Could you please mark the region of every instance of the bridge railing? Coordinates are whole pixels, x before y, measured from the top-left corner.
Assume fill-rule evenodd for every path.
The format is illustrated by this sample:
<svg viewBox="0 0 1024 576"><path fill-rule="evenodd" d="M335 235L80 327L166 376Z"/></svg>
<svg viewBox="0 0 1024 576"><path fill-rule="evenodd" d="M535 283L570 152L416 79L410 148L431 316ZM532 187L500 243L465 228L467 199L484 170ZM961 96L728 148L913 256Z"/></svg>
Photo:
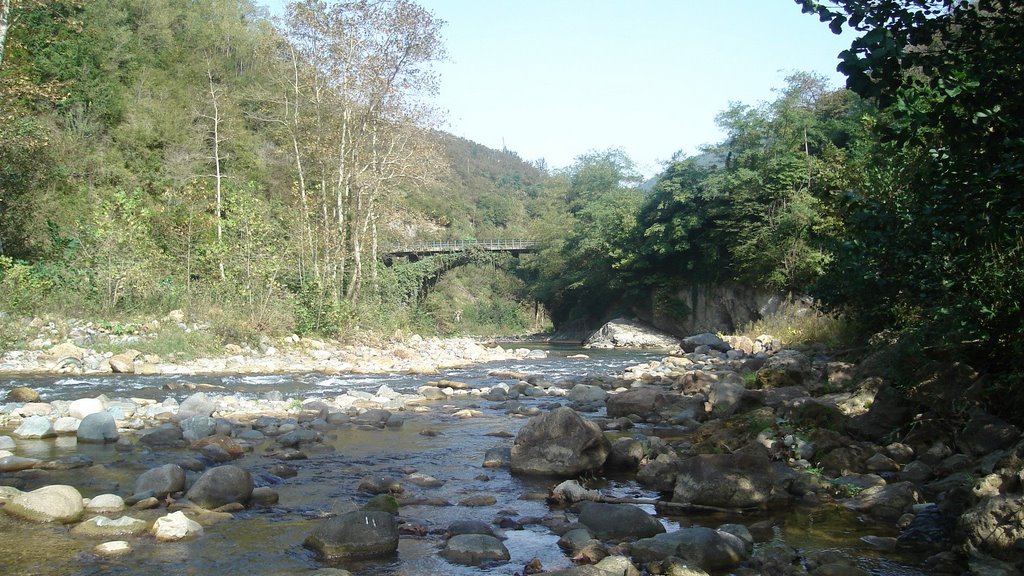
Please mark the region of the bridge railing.
<svg viewBox="0 0 1024 576"><path fill-rule="evenodd" d="M410 243L406 244L396 244L386 247L383 253L392 254L414 254L456 252L474 249L482 249L488 251L529 251L538 249L541 243L537 241L516 239L514 240L460 240Z"/></svg>

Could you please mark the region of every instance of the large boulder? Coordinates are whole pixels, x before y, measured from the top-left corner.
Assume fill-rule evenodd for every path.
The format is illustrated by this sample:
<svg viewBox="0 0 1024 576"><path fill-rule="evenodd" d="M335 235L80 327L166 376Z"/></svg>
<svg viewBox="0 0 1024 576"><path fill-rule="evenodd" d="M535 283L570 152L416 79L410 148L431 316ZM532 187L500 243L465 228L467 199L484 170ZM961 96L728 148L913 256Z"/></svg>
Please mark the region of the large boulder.
<svg viewBox="0 0 1024 576"><path fill-rule="evenodd" d="M678 346L678 340L674 337L639 322L622 318L618 318L607 323L589 337L584 343L584 347L603 348L674 348Z"/></svg>
<svg viewBox="0 0 1024 576"><path fill-rule="evenodd" d="M768 502L773 484L773 470L770 460L762 455L737 453L733 454L703 454L684 460L679 464L672 501L693 504L729 508L743 508L763 506Z"/></svg>
<svg viewBox="0 0 1024 576"><path fill-rule="evenodd" d="M17 438L24 439L38 439L54 437L57 435L50 420L46 417L36 415L25 419L18 428L13 431L12 435Z"/></svg>
<svg viewBox="0 0 1024 576"><path fill-rule="evenodd" d="M250 498L254 488L254 484L251 474L247 471L237 466L231 465L224 465L207 470L192 486L185 495L194 504L204 508L211 509L234 503L245 504Z"/></svg>
<svg viewBox="0 0 1024 576"><path fill-rule="evenodd" d="M628 416L634 414L645 418L658 413L659 409L670 403L671 393L659 387L652 387L635 388L609 396L606 403L608 417L612 418Z"/></svg>
<svg viewBox="0 0 1024 576"><path fill-rule="evenodd" d="M181 446L185 444L181 428L176 425L171 423L167 423L162 425L143 434L139 438L139 443L152 448Z"/></svg>
<svg viewBox="0 0 1024 576"><path fill-rule="evenodd" d="M185 473L182 467L176 464L167 464L146 471L137 478L134 488L136 496L149 493L158 498L183 490L185 485Z"/></svg>
<svg viewBox="0 0 1024 576"><path fill-rule="evenodd" d="M961 436L961 443L970 453L980 456L1001 449L1009 447L1021 439L1021 432L1017 427L991 415L979 414L972 418L965 427Z"/></svg>
<svg viewBox="0 0 1024 576"><path fill-rule="evenodd" d="M799 386L812 383L814 376L810 359L801 352L793 350L782 350L767 359L764 365L756 374L756 384L758 388L775 388L793 386Z"/></svg>
<svg viewBox="0 0 1024 576"><path fill-rule="evenodd" d="M734 567L749 557L747 544L739 537L728 532L702 527L689 527L673 532L661 534L634 542L630 546L630 552L633 558L641 562L650 562L662 560L671 556L679 557L704 570L711 571L725 571Z"/></svg>
<svg viewBox="0 0 1024 576"><path fill-rule="evenodd" d="M399 537L397 520L391 513L379 511L357 511L339 515L324 522L305 540L304 545L314 550L327 560L380 557L392 554L397 550Z"/></svg>
<svg viewBox="0 0 1024 576"><path fill-rule="evenodd" d="M681 340L681 347L687 352L693 352L698 348L702 346L706 346L712 349L723 352L727 352L732 349L731 345L715 334L711 333L703 333L695 335L689 336Z"/></svg>
<svg viewBox="0 0 1024 576"><path fill-rule="evenodd" d="M569 477L597 470L603 465L610 451L610 443L596 424L585 419L570 408L562 407L530 419L516 436L510 457L511 470L515 473L524 474Z"/></svg>
<svg viewBox="0 0 1024 576"><path fill-rule="evenodd" d="M84 511L84 506L82 496L75 487L64 485L49 485L33 491L20 494L11 499L3 508L6 513L21 518L36 522L46 522L69 523L77 521Z"/></svg>
<svg viewBox="0 0 1024 576"><path fill-rule="evenodd" d="M115 442L119 439L119 435L116 423L113 416L108 412L102 411L89 414L82 419L76 433L78 442L89 443L104 443Z"/></svg>
<svg viewBox="0 0 1024 576"><path fill-rule="evenodd" d="M983 499L979 505L969 510L960 517L958 524L958 532L963 542L964 548L971 553L988 554L1001 559L1019 561L1021 557L1020 542L1024 541L1024 496L1007 494Z"/></svg>
<svg viewBox="0 0 1024 576"><path fill-rule="evenodd" d="M619 504L588 502L582 502L580 506L579 522L588 528L595 538L603 540L614 540L644 538L665 532L664 526L655 518L637 506L626 504Z"/></svg>
<svg viewBox="0 0 1024 576"><path fill-rule="evenodd" d="M494 536L483 534L460 534L450 538L440 555L450 562L470 566L477 566L487 562L502 562L510 560L510 553L501 541Z"/></svg>

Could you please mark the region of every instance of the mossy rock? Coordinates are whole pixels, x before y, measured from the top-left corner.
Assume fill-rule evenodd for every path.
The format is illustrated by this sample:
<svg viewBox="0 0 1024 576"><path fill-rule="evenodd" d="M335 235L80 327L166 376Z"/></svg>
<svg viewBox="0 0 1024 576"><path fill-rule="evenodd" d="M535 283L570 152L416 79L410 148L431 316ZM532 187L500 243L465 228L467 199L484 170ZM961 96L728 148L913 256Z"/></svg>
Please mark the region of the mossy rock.
<svg viewBox="0 0 1024 576"><path fill-rule="evenodd" d="M398 515L399 509L399 502L394 496L388 495L379 495L370 499L363 508L364 511L379 511L389 513L393 515Z"/></svg>

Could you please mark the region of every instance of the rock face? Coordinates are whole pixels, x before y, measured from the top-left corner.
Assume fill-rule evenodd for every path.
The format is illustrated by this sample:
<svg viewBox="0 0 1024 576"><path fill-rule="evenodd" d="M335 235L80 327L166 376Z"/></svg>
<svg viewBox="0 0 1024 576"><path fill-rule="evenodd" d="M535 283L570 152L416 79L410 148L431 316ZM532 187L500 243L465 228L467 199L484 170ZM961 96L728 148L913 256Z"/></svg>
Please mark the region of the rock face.
<svg viewBox="0 0 1024 576"><path fill-rule="evenodd" d="M618 318L607 323L583 342L586 347L603 348L673 348L678 346L678 341L675 337L657 330L641 323L623 318Z"/></svg>
<svg viewBox="0 0 1024 576"><path fill-rule="evenodd" d="M488 562L502 562L510 560L510 553L501 541L494 536L482 534L461 534L452 537L448 540L444 549L440 554L444 558L453 563L471 566L476 566Z"/></svg>
<svg viewBox="0 0 1024 576"><path fill-rule="evenodd" d="M115 442L120 438L114 418L109 412L103 411L89 414L83 418L76 433L79 442L90 443L102 443Z"/></svg>
<svg viewBox="0 0 1024 576"><path fill-rule="evenodd" d="M76 521L82 514L84 510L82 496L75 487L64 485L51 485L29 492L20 494L11 499L3 508L6 513L35 522L49 522L68 523Z"/></svg>
<svg viewBox="0 0 1024 576"><path fill-rule="evenodd" d="M250 499L254 486L251 474L242 468L232 465L225 465L208 470L197 480L187 492L186 497L195 504L204 508L211 509L234 503L245 504Z"/></svg>
<svg viewBox="0 0 1024 576"><path fill-rule="evenodd" d="M740 453L735 454L704 454L687 459L679 463L673 497L673 501L687 503L728 508L758 507L766 504L770 497L773 481L773 469L767 457Z"/></svg>
<svg viewBox="0 0 1024 576"><path fill-rule="evenodd" d="M570 408L561 407L531 419L518 433L511 451L511 468L514 473L568 477L599 469L603 464L610 451L610 443L597 425L583 418Z"/></svg>
<svg viewBox="0 0 1024 576"><path fill-rule="evenodd" d="M582 502L580 506L579 522L587 527L596 538L604 540L618 540L628 538L647 538L666 531L664 526L655 518L637 506L626 504L615 504L591 502Z"/></svg>
<svg viewBox="0 0 1024 576"><path fill-rule="evenodd" d="M183 490L185 483L185 472L178 464L168 464L146 471L137 478L134 489L137 496L149 492L157 498L161 498L169 494Z"/></svg>
<svg viewBox="0 0 1024 576"><path fill-rule="evenodd" d="M394 516L386 512L376 511L360 511L347 513L327 520L316 529L305 541L305 546L316 551L327 560L355 558L370 558L391 555L397 550L399 537L397 521Z"/></svg>

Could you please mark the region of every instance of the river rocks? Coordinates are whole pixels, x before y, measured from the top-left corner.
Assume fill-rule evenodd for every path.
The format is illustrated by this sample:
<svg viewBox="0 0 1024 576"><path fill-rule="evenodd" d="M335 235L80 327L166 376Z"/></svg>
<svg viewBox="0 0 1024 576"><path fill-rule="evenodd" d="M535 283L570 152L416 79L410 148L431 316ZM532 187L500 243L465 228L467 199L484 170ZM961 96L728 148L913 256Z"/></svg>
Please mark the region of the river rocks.
<svg viewBox="0 0 1024 576"><path fill-rule="evenodd" d="M1020 561L1021 557L1020 543L1024 538L1024 496L1008 494L986 498L977 506L969 510L960 517L957 528L966 550L971 553L988 554L1000 559Z"/></svg>
<svg viewBox="0 0 1024 576"><path fill-rule="evenodd" d="M92 413L84 417L81 422L76 433L77 438L79 442L88 443L102 443L117 442L119 435L115 421L112 415L107 411Z"/></svg>
<svg viewBox="0 0 1024 576"><path fill-rule="evenodd" d="M604 466L606 470L613 471L636 471L639 467L641 462L645 456L643 445L640 441L630 438L620 438L611 444L610 452Z"/></svg>
<svg viewBox="0 0 1024 576"><path fill-rule="evenodd" d="M97 514L110 514L119 513L123 511L125 507L125 502L121 497L115 494L102 494L95 497L91 498L84 508L86 512Z"/></svg>
<svg viewBox="0 0 1024 576"><path fill-rule="evenodd" d="M701 347L705 347L722 352L727 352L733 348L730 344L715 334L711 333L701 333L683 338L680 344L683 350L687 352L693 352ZM753 347L752 341L749 347Z"/></svg>
<svg viewBox="0 0 1024 576"><path fill-rule="evenodd" d="M138 351L132 350L131 350L112 356L108 360L111 371L115 373L134 373L135 367L135 359L142 355Z"/></svg>
<svg viewBox="0 0 1024 576"><path fill-rule="evenodd" d="M216 402L203 392L196 392L180 403L178 410L178 415L180 419L184 419L194 416L211 416L216 409Z"/></svg>
<svg viewBox="0 0 1024 576"><path fill-rule="evenodd" d="M115 541L105 542L97 545L93 548L93 552L98 556L103 557L112 557L121 556L130 553L132 550L132 546L126 541L121 540Z"/></svg>
<svg viewBox="0 0 1024 576"><path fill-rule="evenodd" d="M168 423L160 426L145 433L139 437L139 443L147 446L156 448L161 447L169 447L182 446L186 443L183 439L182 430L175 424Z"/></svg>
<svg viewBox="0 0 1024 576"><path fill-rule="evenodd" d="M581 502L580 506L579 522L587 527L595 537L604 540L618 540L628 538L644 538L665 532L665 528L657 519L638 507L630 504L617 504L590 502Z"/></svg>
<svg viewBox="0 0 1024 576"><path fill-rule="evenodd" d="M155 521L150 530L158 542L172 542L192 539L204 534L204 528L197 522L189 518L181 511L177 511L159 518Z"/></svg>
<svg viewBox="0 0 1024 576"><path fill-rule="evenodd" d="M982 455L1011 446L1021 438L1021 433L1018 428L994 416L983 414L979 414L972 418L965 427L961 436L961 440L966 450L975 455Z"/></svg>
<svg viewBox="0 0 1024 576"><path fill-rule="evenodd" d="M181 466L174 464L167 464L147 471L140 475L135 482L134 491L136 495L149 494L161 499L169 494L183 490L185 485L185 473Z"/></svg>
<svg viewBox="0 0 1024 576"><path fill-rule="evenodd" d="M374 511L358 511L339 515L324 522L305 540L305 546L314 550L327 560L372 558L390 555L397 551L399 536L398 525L394 516L386 512Z"/></svg>
<svg viewBox="0 0 1024 576"><path fill-rule="evenodd" d="M147 532L150 524L146 521L125 516L116 519L112 519L105 516L96 516L74 526L71 531L71 535L96 538L111 538L129 536L137 536Z"/></svg>
<svg viewBox="0 0 1024 576"><path fill-rule="evenodd" d="M511 452L511 468L514 473L533 475L572 476L599 469L604 463L610 450L610 444L597 425L583 418L570 408L562 407L533 418L521 429L514 442Z"/></svg>
<svg viewBox="0 0 1024 576"><path fill-rule="evenodd" d="M767 503L771 494L773 479L773 469L767 457L750 454L736 453L734 454L703 454L684 460L679 464L673 496L673 501L678 502L727 508L743 508L763 506Z"/></svg>
<svg viewBox="0 0 1024 576"><path fill-rule="evenodd" d="M253 491L254 486L252 476L248 471L233 465L224 465L207 470L191 487L185 495L189 500L200 507L211 509L234 503L243 504L247 503Z"/></svg>
<svg viewBox="0 0 1024 576"><path fill-rule="evenodd" d="M639 540L630 544L630 553L633 558L641 562L652 562L676 556L706 571L723 571L734 567L748 558L747 547L742 539L730 533L703 527L690 527Z"/></svg>
<svg viewBox="0 0 1024 576"><path fill-rule="evenodd" d="M0 457L0 472L15 472L23 470L31 469L41 464L41 460L34 458L21 457L14 455Z"/></svg>
<svg viewBox="0 0 1024 576"><path fill-rule="evenodd" d="M22 439L38 439L54 437L57 435L49 419L44 416L32 416L25 419L19 427L12 432L14 437Z"/></svg>
<svg viewBox="0 0 1024 576"><path fill-rule="evenodd" d="M673 348L678 346L678 340L670 335L656 330L639 322L618 318L607 323L585 340L584 347L595 348Z"/></svg>
<svg viewBox="0 0 1024 576"><path fill-rule="evenodd" d="M357 489L360 491L372 494L398 494L403 493L404 489L399 481L393 478L382 476L369 476L361 479Z"/></svg>
<svg viewBox="0 0 1024 576"><path fill-rule="evenodd" d="M82 398L71 402L68 407L68 415L75 418L82 419L91 414L104 411L104 404L102 400L98 398Z"/></svg>
<svg viewBox="0 0 1024 576"><path fill-rule="evenodd" d="M570 391L567 398L572 402L581 405L603 404L608 396L608 393L602 387L586 384L576 384Z"/></svg>
<svg viewBox="0 0 1024 576"><path fill-rule="evenodd" d="M26 387L15 387L8 392L6 396L6 402L13 402L26 403L39 401L40 397L39 393L34 389Z"/></svg>
<svg viewBox="0 0 1024 576"><path fill-rule="evenodd" d="M483 467L488 468L503 468L510 465L511 457L511 448L507 447L494 447L486 450L484 457Z"/></svg>
<svg viewBox="0 0 1024 576"><path fill-rule="evenodd" d="M793 350L782 350L767 359L763 367L757 371L756 384L758 388L774 388L790 386L800 386L811 382L814 378L810 360L803 353Z"/></svg>
<svg viewBox="0 0 1024 576"><path fill-rule="evenodd" d="M612 418L634 415L645 417L658 413L658 409L669 402L668 393L663 389L656 387L642 387L615 394L609 397L606 402L608 416Z"/></svg>
<svg viewBox="0 0 1024 576"><path fill-rule="evenodd" d="M501 541L493 536L482 534L460 534L449 539L440 555L450 562L470 566L477 566L487 562L504 562L510 560L510 553Z"/></svg>
<svg viewBox="0 0 1024 576"><path fill-rule="evenodd" d="M196 415L181 419L178 425L181 430L182 438L190 444L214 434L217 425L216 421L208 415Z"/></svg>
<svg viewBox="0 0 1024 576"><path fill-rule="evenodd" d="M920 499L913 484L909 482L900 482L892 485L871 487L861 492L846 504L852 509L861 512L882 520L895 520L910 509L912 505Z"/></svg>
<svg viewBox="0 0 1024 576"><path fill-rule="evenodd" d="M72 523L78 520L84 510L82 496L75 487L64 485L49 485L33 491L20 494L11 499L3 508L4 512L17 517L36 522Z"/></svg>

